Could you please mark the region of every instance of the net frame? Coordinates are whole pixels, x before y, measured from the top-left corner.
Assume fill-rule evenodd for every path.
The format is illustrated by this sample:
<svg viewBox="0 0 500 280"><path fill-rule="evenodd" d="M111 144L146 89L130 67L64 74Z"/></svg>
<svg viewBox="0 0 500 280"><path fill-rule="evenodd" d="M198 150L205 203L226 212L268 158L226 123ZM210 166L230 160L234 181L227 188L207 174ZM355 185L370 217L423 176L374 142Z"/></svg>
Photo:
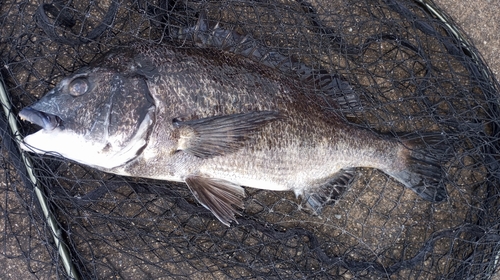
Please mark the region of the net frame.
<svg viewBox="0 0 500 280"><path fill-rule="evenodd" d="M491 187L486 187L483 189L479 188L479 191L476 193L482 198L487 198L480 204L476 204L477 201L473 200L465 200L464 198L464 203L468 203L471 209L480 209L477 212L470 210L466 216L474 216L474 218L468 218L475 223L470 222L462 224L456 227L451 227L450 229L442 230L435 230L430 233L427 232L427 237L426 241L422 243L420 250L416 250L417 254L413 254L413 258L399 258L403 261L393 263L392 265L386 265L376 261L381 256L377 256L376 260L371 260L367 257L368 261L357 261L356 258L350 259L347 257L349 254L342 256L338 256L333 258L324 252L326 251L318 249L319 248L324 249L317 243L321 243L314 234L311 234L311 232L305 231L299 227L294 227L288 228L285 226L279 224L271 227L273 230L267 228L262 226L262 220L259 222L255 222L255 221L251 214L246 214L248 215L247 219L241 221L241 225L240 229L244 231L246 227L268 235L269 236L273 236L275 240L285 239L291 236L293 237L288 241L293 243L294 242L298 244L299 242L294 239L298 239L300 240L304 239L308 239L309 245L309 254L317 256L310 259L321 260L325 266L318 265L320 271L325 267L336 267L337 270L340 271L339 274L345 277L350 277L349 274L352 273L358 277L382 277L390 275L397 275L398 272L400 272L402 267L409 266L412 264L420 263L424 261L424 255L429 254L430 250L434 250L435 244L441 241L446 238L449 238L451 243L458 243L450 247L453 248L458 247L456 248L464 247L463 252L464 258L462 258L462 261L456 261L456 266L450 265L451 269L447 270L446 273L439 274L439 272L436 274L426 274L425 269L419 272L411 271L416 274L402 274L409 278L411 277L421 275L424 277L429 275L433 275L437 278L440 274L442 278L444 274L449 277L453 276L454 277L465 276L465 278L469 278L475 275L482 275L487 279L495 269L497 264L496 259L497 251L496 242L498 239L497 225L496 220L496 216L494 213L494 209L496 209L497 201L497 194L495 188L496 185L498 165L497 152L497 144L498 139L497 135L498 127L497 121L498 91L498 83L494 79L489 70L485 65L481 58L477 53L477 50L471 45L463 34L459 29L455 27L452 21L448 18L440 11L436 10L436 8L428 8L433 7L431 3L416 1L423 5L417 7L425 7L425 11L428 13L433 14L433 17L437 17L445 29L451 34L446 35L444 42L441 42L448 53L456 54L457 59L463 64L467 71L473 78L474 81L470 83L479 85L480 92L484 97L483 104L475 103L476 105L487 109L484 109L486 117L483 116L482 122L480 128L482 130L479 134L478 126L477 124L468 122L463 122L465 125L465 127L462 126L458 128L458 134L466 132L472 134L477 134L469 137L468 141L470 141L473 143L481 143L486 141L486 143L476 148L472 145L463 144L462 149L474 149L474 151L481 156L481 160L480 160L482 164L481 168L475 167L474 164L478 164L473 162L467 162L468 158L464 157L461 160L464 166L472 166L468 169L473 169L470 173L472 177L477 176L477 177L486 176L488 179L488 184ZM195 218L188 218L188 220L193 219L198 219L198 217L209 219L211 214L201 208L196 206L193 202L189 203L190 199L188 198L189 194L184 191L179 185L178 188L172 187L174 191L170 190L164 190L164 188L159 188L153 183L149 181L143 181L139 180L138 182L133 182L134 188L128 193L119 192L115 195L126 199L130 199L130 197L145 193L151 193L155 196L164 196L168 196L176 198L173 203L180 205L179 208L184 210L188 212L196 213L196 215L190 216ZM293 269L289 267L296 267L297 271L294 273L304 273L302 274L294 274L290 272L287 272L291 274L281 271L281 273L286 273L284 274L265 274L269 272L263 271L261 266L261 270L256 270L249 269L244 271L245 273L239 272L242 274L232 274L231 275L232 271L224 270L219 271L220 274L211 270L211 267L217 267L220 269L221 258L214 262L218 264L203 265L195 265L189 257L183 259L184 263L190 263L191 266L196 267L200 270L210 274L214 277L221 275L228 277L238 276L243 278L248 277L252 277L266 275L264 276L275 275L294 275L294 276L301 275L303 276L308 275L315 275L309 269L306 273L302 271L303 267L297 267L297 265L291 264L287 262L278 263L274 262L274 265L279 264L284 264L289 265L288 269L291 270ZM17 175L21 178L17 180L17 181L22 181L24 186L33 186L33 181L30 182L29 175L27 175L27 171L23 171L22 165L24 161L19 153L16 154L15 144L14 143L7 144L10 138L12 143L13 135L19 135L18 132L10 133L7 127L7 121L4 120L4 125L2 130L3 134L2 139L2 147L4 148L4 152L8 152L10 154L8 158L14 165L16 170L21 174ZM39 224L37 227L39 232L44 233L41 235L45 236L45 245L49 249L47 250L52 257L52 262L59 264L63 261L59 257L55 252L59 251L62 247L56 244L51 244L52 232L57 232L59 231L46 225L48 215L45 213L41 213L33 210L31 219ZM61 165L68 165L68 163L63 162L52 159L49 157L43 157L43 159L34 157L33 161L35 162L33 165L35 170L39 173L38 177L40 178L39 181L44 185L50 186L54 184L54 180L50 178L56 178L61 176L60 174L54 173L54 166ZM404 19L412 19L416 24L416 29L424 33L428 26L421 22L412 18L415 14L400 2L392 1L382 1L378 4L383 3L389 7L393 11L403 16ZM97 37L102 36L107 32L111 32L112 28L121 29L115 27L116 25L110 26L114 28L106 27L111 24L105 20L103 22L104 25L95 24L97 27L89 32L82 31L81 34L76 36L78 40L83 42L80 44L86 44L88 39L91 41L96 39ZM131 185L133 184L125 179L121 178L107 177L105 176L100 178L98 177L97 181L105 182L106 187L107 186L105 190L99 189L92 190L98 192L103 192L108 194L120 189L119 184L125 183ZM8 109L9 113L8 116L12 116L14 111L8 108L6 106L5 104L15 104L15 108L22 108L22 106L16 106L22 104L27 105L25 104L31 103L29 101L33 101L33 94L27 94L26 90L21 88L22 94L18 95L16 100L11 100L8 102L2 101L4 108ZM81 274L83 278L87 278L91 275L97 275L95 270L93 271L86 266L90 263L85 263L84 258L76 262L75 269L70 268L69 271L77 271ZM85 200L85 195L81 198L76 199L79 201L83 198L82 202L76 202L70 197L74 197L74 193L71 196L69 192L63 195L60 193L52 197L52 200L55 201L59 199L64 202L68 203L74 207L87 203ZM365 182L371 182L371 180L379 181L383 185L390 184L389 179L371 174L370 175L370 171L366 171L369 175L364 178ZM111 4L107 10L105 9L100 11L100 14L107 18L114 13L114 7L118 7L118 1L110 1ZM165 15L155 13L153 9L163 10L168 10L169 8L161 7L157 7L151 8L150 7L142 8L146 11L150 11L152 8L154 12L146 12L148 16L153 18L152 21ZM268 211L269 210L273 210L273 207L286 207L280 204L281 202L285 205L291 205L297 207L292 198L287 198L285 202L280 198L275 201L275 206L269 207ZM11 69L16 63L10 62L10 58L7 58L3 68L5 73L5 69L7 68L7 74L10 79L10 83L13 77L15 77ZM136 235L134 236L141 236L141 233L144 233L144 236L153 237L154 235L149 228L147 231L145 226L135 229ZM281 46L280 51L289 51L288 55L298 55L294 53L295 49L299 50L305 46L293 47L285 47ZM54 265L58 268L54 268L59 276L64 278L68 276L72 277L76 277L75 275L71 276L68 271L65 272L58 267L58 265ZM344 47L339 42L337 48L344 52L343 54L348 54L359 50L348 49L350 47ZM56 206L50 206L55 209L67 215L72 215L71 211L66 212L66 211L61 204L56 204ZM76 174L92 174L93 171L82 167L78 167ZM236 234L236 232L231 232L231 229L225 231L218 228L215 225L202 223L208 228L212 226L216 229L218 229L213 232L217 232L221 231L226 233ZM64 222L59 222L63 230L62 234L71 236L71 232L65 224ZM30 74L36 77L36 79L44 81L46 73L38 73L34 72L36 73ZM377 114L369 111L365 111L362 113L369 115L373 113L374 119L381 119L386 120L390 117L386 116L376 118ZM191 22L191 26L193 26L196 18L192 14L188 14L186 22ZM45 39L49 38L54 40L55 35L51 35L50 31L45 30L48 28L38 27L43 30L45 34L49 34ZM31 196L30 192L33 192L33 188L30 187L25 190L26 193L19 192L18 196L26 195ZM70 252L77 252L74 240L70 240ZM259 199L259 195L263 195L263 192L256 191L254 195L258 198L256 198L251 200L258 203ZM466 243L471 242L473 249L468 249L469 251L472 250L472 254L467 251L467 246L463 244L460 244L461 242ZM266 34L265 31L260 31L259 30L251 34L254 37L259 37L259 32ZM15 91L18 87L24 83L15 83L16 85L12 88L12 84L9 84L9 89L14 88ZM156 40L162 41L165 33L161 33ZM366 191L374 191L369 188L369 184L365 184L364 189ZM402 195L400 194L397 201L401 204L403 200L402 198L405 194ZM301 60L306 62L313 59L306 57L301 57ZM184 214L173 211L169 208L168 211L171 211L180 217ZM476 168L481 169L479 173L482 174L477 175L473 172ZM176 30L176 27L178 31L180 27L175 24L165 25L166 26L173 26ZM108 200L108 203L116 203L117 199L116 198ZM25 204L26 208L31 210L34 205ZM205 235L201 234L200 236L210 239L212 237L209 235ZM452 258L448 258L445 263L453 263ZM285 247L296 248L285 243L286 244L280 244ZM296 214L300 217L307 219L307 216L301 216L300 213L294 212ZM118 235L118 237L126 239L129 238L125 235ZM69 23L64 23L66 21L71 21L67 19L60 19L64 24L71 24ZM21 134L25 135L26 130L29 131L29 128L24 128L25 131L22 130ZM289 215L284 211L280 211L281 215L285 216ZM159 248L148 248L148 252L156 250ZM369 256L371 254L378 255L379 253L370 252L365 256ZM107 30L101 33L102 27L99 26L105 26ZM223 30L230 30L232 33L233 27L226 27L228 28ZM175 34L175 30L169 30L169 34ZM252 236L251 231L247 229L250 233L246 232L247 236ZM363 198L357 197L359 198L354 198L354 201L359 201ZM129 250L134 251L135 249L126 248L128 249L121 249L124 251ZM245 247L240 247L238 251L244 251ZM95 53L91 53L90 57L94 57L97 55ZM439 122L447 124L451 120L446 120L443 122ZM376 127L376 130L383 130L383 127ZM154 263L153 266L158 268L159 264L158 263ZM122 226L122 228L130 227L131 224ZM74 45L76 39L73 39L70 43ZM377 272L379 276L373 276L372 273ZM42 92L38 92L35 96L39 97ZM363 201L359 203L368 205L369 202L363 202ZM142 206L146 208L146 203L141 202ZM45 190L45 192L56 192L53 190ZM379 196L379 203L383 202L382 198ZM271 221L276 221L276 218L270 217ZM406 6L413 2L404 2ZM173 21L177 22L182 20L177 19L173 19ZM376 212L373 207L366 207ZM380 90L384 91L382 86L376 90ZM464 75L455 74L459 77L464 77ZM99 32L92 33L93 30L99 30ZM65 37L61 37L63 41L60 42L64 44L64 39ZM362 80L356 81L363 85ZM69 9L73 7L68 6L63 7ZM352 112L356 118L357 112ZM8 120L12 123L11 117L8 117ZM429 206L429 208L434 210L434 206ZM328 275L327 273L323 274L318 274L323 276ZM325 32L326 35L331 34L331 32ZM175 270L173 269L171 270L176 271L182 271L182 269ZM25 198L21 201L30 201ZM433 33L432 29L426 31ZM134 221L134 219L130 219L129 223ZM172 275L181 275L176 273L174 272ZM115 222L119 222L120 219L116 219ZM439 271L439 265L431 267L437 267ZM147 274L147 268L143 272ZM431 220L436 217L430 216ZM46 194L44 195L50 197L50 194ZM395 38L396 39L392 41L397 41L399 38ZM129 252L128 255L135 255ZM245 259L245 256L241 256L242 259ZM349 24L347 28L352 28ZM87 37L87 39L82 39L82 37ZM460 115L458 111L454 113ZM463 192L464 197L467 192ZM93 200L91 195L89 200ZM79 223L83 223L84 218ZM450 253L455 250L450 249ZM258 271L258 272L262 274L254 274ZM6 53L5 49L1 52ZM414 9L416 6L410 6ZM112 36L107 34L103 36ZM403 44L405 43L405 40L402 40ZM70 69L69 68L70 72L75 69ZM363 125L363 122L360 122L360 125ZM113 183L114 183L118 186L113 186ZM153 200L159 199L157 197L156 197ZM93 60L91 58L86 61ZM68 69L64 69L65 73ZM366 94L363 96L371 96ZM16 180L10 179L12 182ZM116 179L116 183L112 180ZM97 197L102 198L98 194ZM265 205L261 205L259 206L265 207ZM119 249L117 245L115 249ZM222 250L221 252L223 253L226 251ZM250 258L250 256L246 256L246 258ZM175 259L172 263L176 263ZM97 33L100 33L96 38ZM357 40L354 37L353 41ZM9 97L14 99L14 96ZM118 206L121 203L117 202ZM158 217L157 212L155 217ZM362 256L362 253L357 253ZM115 273L117 272L116 268L114 272ZM186 269L187 272L191 269ZM58 20L56 15L56 22ZM384 40L384 38L378 38L380 39ZM36 187L34 191L36 194ZM104 209L110 209L105 207L104 207ZM32 251L29 249L25 251ZM172 11L175 10L171 7ZM138 3L140 9L140 3ZM77 12L77 9L73 10ZM87 9L90 11L93 9ZM118 21L115 21L115 25ZM435 21L433 24L437 24ZM60 31L59 28L55 28ZM321 40L319 44L322 44ZM367 42L370 44L373 42ZM322 64L321 67L325 67ZM32 166L29 163L28 166ZM61 184L60 182L55 184ZM63 189L58 191L64 191ZM249 209L253 209L251 206ZM339 214L333 214L334 216ZM376 226L371 228L377 228ZM183 267L180 264L179 267ZM81 213L79 216L82 217ZM205 262L201 261L202 264ZM434 33L437 35L439 33ZM83 36L82 34L87 34ZM467 96L464 94L465 98ZM372 124L370 122L370 127ZM416 203L412 201L415 205ZM349 118L350 116L345 117ZM331 270L328 271L331 273ZM302 8L305 6L301 6ZM307 42L309 41L303 40ZM75 184L79 184L78 182ZM91 191L87 193L91 193ZM96 197L95 195L92 197ZM385 222L387 223L387 219ZM478 253L474 253L477 251ZM279 32L276 33L280 34ZM470 85L467 86L471 87ZM442 127L438 128L441 129ZM283 232L279 231L282 230ZM264 258L263 256L260 257ZM174 14L176 13L172 12ZM451 62L450 65L451 68ZM279 248L281 247L277 246Z"/></svg>

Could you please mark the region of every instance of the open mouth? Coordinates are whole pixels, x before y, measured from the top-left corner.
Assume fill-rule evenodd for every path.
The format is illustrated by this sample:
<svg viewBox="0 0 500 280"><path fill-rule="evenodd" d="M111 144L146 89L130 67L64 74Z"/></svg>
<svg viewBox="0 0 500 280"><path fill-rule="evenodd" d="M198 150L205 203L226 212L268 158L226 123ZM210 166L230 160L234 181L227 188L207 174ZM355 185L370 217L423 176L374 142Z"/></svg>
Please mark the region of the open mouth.
<svg viewBox="0 0 500 280"><path fill-rule="evenodd" d="M45 130L52 130L59 126L62 126L63 121L59 117L55 115L50 114L33 109L30 107L26 107L19 112L19 117L23 120L28 121L41 127Z"/></svg>

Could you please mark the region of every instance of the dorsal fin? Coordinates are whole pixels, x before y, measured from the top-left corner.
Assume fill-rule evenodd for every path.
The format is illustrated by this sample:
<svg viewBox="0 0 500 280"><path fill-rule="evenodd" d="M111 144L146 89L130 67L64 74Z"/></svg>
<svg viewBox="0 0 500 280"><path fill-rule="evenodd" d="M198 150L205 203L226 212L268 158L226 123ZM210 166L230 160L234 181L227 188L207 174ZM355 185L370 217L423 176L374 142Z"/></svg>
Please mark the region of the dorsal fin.
<svg viewBox="0 0 500 280"><path fill-rule="evenodd" d="M289 76L297 78L301 81L312 86L324 95L324 97L333 102L330 106L343 112L349 113L360 111L362 107L358 93L353 89L349 83L338 74L332 74L327 70L320 67L313 67L305 64L293 56L281 53L280 50L268 47L258 40L254 38L249 34L243 35L234 30L221 28L219 22L209 22L205 11L201 11L196 25L195 26L182 29L178 35L178 39L189 40L198 46L205 48L210 47L241 55L275 69Z"/></svg>

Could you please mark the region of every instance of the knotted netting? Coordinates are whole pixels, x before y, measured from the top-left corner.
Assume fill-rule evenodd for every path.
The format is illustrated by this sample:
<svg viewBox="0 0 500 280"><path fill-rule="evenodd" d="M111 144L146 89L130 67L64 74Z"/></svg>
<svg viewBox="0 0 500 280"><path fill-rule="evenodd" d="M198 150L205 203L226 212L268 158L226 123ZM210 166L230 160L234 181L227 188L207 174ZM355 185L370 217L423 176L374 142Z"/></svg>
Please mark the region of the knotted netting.
<svg viewBox="0 0 500 280"><path fill-rule="evenodd" d="M26 271L39 278L118 279L229 279L233 278L272 279L316 278L321 279L490 279L497 266L499 243L499 91L498 84L476 50L450 18L428 1L379 0L279 1L57 1L5 1L0 4L0 43L1 70L6 97L2 102L6 114L2 118L1 141L1 252L7 259L22 261ZM286 75L293 75L295 66L317 74L326 73L339 77L339 87L357 95L361 108L331 108L353 125L395 136L421 136L427 133L440 133L451 145L446 151L431 150L445 159L447 199L440 203L428 202L377 169L360 168L347 193L334 205L325 206L321 215L312 215L291 192L279 192L246 188L245 208L237 223L227 227L196 201L185 184L117 176L53 156L21 152L18 145L20 138L40 128L17 119L17 113L40 98L66 76L90 63L109 50L137 41L181 47L191 43L201 48L217 48L249 57Z"/></svg>

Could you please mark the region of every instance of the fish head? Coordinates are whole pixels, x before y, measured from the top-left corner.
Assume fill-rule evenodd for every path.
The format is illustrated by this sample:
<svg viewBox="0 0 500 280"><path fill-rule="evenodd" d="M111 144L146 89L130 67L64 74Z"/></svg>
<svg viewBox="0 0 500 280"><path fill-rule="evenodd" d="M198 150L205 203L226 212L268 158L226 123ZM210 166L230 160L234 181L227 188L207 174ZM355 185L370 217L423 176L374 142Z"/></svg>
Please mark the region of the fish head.
<svg viewBox="0 0 500 280"><path fill-rule="evenodd" d="M39 131L25 137L21 147L25 150L43 154L51 152L72 160L104 170L110 169L124 164L135 158L144 148L153 125L155 108L154 101L149 91L145 77L132 73L124 73L116 69L96 67L92 68L84 68L71 76L64 78L59 84L36 103L23 109L19 114L20 118L42 127Z"/></svg>

